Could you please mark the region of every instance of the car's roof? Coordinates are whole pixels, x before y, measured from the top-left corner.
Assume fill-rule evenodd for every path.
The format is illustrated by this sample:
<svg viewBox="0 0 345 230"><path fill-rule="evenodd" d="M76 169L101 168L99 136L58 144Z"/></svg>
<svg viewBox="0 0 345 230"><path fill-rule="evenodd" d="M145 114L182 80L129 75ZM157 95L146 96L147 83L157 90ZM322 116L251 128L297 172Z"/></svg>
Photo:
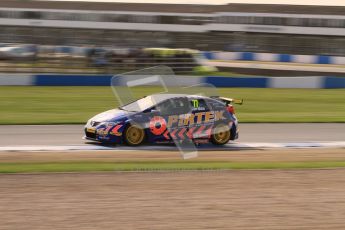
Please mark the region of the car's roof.
<svg viewBox="0 0 345 230"><path fill-rule="evenodd" d="M158 93L160 94L155 94L149 95L155 98L158 98L162 100L166 99L182 97L193 98L208 98L208 97L200 95L181 94L177 94L176 92L176 94L164 93Z"/></svg>

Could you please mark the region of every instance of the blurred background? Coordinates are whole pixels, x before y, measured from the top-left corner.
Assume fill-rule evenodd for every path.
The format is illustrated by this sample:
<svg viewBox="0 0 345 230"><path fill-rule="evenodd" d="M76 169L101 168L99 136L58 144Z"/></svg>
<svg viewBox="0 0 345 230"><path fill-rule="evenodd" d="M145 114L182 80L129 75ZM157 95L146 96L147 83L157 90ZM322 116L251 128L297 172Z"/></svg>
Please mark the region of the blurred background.
<svg viewBox="0 0 345 230"><path fill-rule="evenodd" d="M253 53L266 54L265 61L294 62L288 55L299 55L295 62L313 63L313 55L322 55L320 64L341 64L345 64L345 59L336 59L335 63L330 62L330 57L345 57L345 6L318 6L226 3L222 5L138 3L61 1L0 0L0 72L74 72L82 73L105 72L109 73L163 64L174 67L177 72L192 72L200 63L200 58L210 56L204 55L206 51L216 52L221 51L235 54L242 53L242 56L233 59L252 61ZM267 54L285 55L276 61Z"/></svg>
<svg viewBox="0 0 345 230"><path fill-rule="evenodd" d="M286 4L269 4L277 1L266 0L248 1L267 4L243 4L226 1L185 1L191 4L176 4L172 1L140 1L140 3L111 1L66 1L2 0L0 4L0 101L1 112L0 124L53 124L82 123L95 114L118 105L109 86L113 75L155 66L168 66L178 75L179 82L184 86L206 83L216 86L223 96L246 99L245 105L238 108L240 122L344 122L345 54L345 4L336 0L326 3L334 6L326 6L314 1L299 3L280 0ZM151 94L154 88L146 88L138 97Z"/></svg>
<svg viewBox="0 0 345 230"><path fill-rule="evenodd" d="M345 170L345 0L147 0L96 1L0 0L0 229L61 229L314 229L345 229ZM174 85L191 86L206 84L214 86L220 96L245 100L243 105L235 105L234 111L240 123L240 140L223 147L200 147L200 157L184 161L174 148L151 145L133 148L92 144L82 139L85 124L92 116L120 106L110 85L113 75L155 66L163 67L167 76L171 76L170 68L178 75L169 81ZM144 85L132 87L135 99L162 90L162 87ZM128 86L117 77L113 82L115 86ZM188 87L188 93L193 94L198 87ZM73 174L60 172L91 172Z"/></svg>

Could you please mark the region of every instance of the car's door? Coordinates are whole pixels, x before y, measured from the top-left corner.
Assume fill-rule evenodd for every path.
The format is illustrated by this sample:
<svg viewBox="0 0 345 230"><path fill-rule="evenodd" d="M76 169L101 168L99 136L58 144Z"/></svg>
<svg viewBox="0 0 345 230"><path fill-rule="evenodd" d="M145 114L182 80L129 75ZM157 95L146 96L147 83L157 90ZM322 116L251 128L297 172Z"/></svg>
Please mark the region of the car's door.
<svg viewBox="0 0 345 230"><path fill-rule="evenodd" d="M213 116L210 105L209 105L208 101L203 98L189 98L189 101L192 107L192 112L189 119L188 132L188 134L189 138L196 139L203 139L208 138L211 133L212 128L213 124Z"/></svg>
<svg viewBox="0 0 345 230"><path fill-rule="evenodd" d="M187 97L177 97L175 98L168 99L158 104L154 107L151 110L149 126L149 141L153 142L170 141L173 139L181 139L185 137L185 133L187 130L187 125L184 125L183 120L183 115L190 113L192 109Z"/></svg>

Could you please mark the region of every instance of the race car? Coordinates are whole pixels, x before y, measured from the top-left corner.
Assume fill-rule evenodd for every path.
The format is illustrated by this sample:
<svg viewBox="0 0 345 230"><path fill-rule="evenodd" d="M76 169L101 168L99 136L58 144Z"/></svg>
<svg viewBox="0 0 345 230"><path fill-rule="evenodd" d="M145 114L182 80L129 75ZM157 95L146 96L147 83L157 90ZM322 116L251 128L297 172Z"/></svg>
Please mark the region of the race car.
<svg viewBox="0 0 345 230"><path fill-rule="evenodd" d="M238 123L234 110L233 103L241 104L244 101L237 101L231 98L215 97L208 97L196 95L178 94L154 94L142 98L126 105L99 114L89 119L85 127L85 139L96 141L108 144L126 144L132 146L137 146L146 143L173 143L177 141L191 141L195 143L203 143L210 142L216 145L223 145L238 138L239 134Z"/></svg>

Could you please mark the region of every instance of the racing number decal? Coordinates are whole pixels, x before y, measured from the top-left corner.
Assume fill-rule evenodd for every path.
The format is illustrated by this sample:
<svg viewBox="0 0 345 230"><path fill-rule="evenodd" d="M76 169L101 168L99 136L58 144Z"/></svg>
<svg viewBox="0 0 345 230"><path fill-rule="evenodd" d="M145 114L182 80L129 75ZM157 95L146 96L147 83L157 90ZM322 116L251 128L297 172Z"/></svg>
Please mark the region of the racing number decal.
<svg viewBox="0 0 345 230"><path fill-rule="evenodd" d="M167 126L164 118L160 116L155 116L151 119L150 124L150 129L152 133L156 135L160 135L165 131Z"/></svg>
<svg viewBox="0 0 345 230"><path fill-rule="evenodd" d="M193 106L194 108L198 108L199 106L199 101L197 100L192 100Z"/></svg>

